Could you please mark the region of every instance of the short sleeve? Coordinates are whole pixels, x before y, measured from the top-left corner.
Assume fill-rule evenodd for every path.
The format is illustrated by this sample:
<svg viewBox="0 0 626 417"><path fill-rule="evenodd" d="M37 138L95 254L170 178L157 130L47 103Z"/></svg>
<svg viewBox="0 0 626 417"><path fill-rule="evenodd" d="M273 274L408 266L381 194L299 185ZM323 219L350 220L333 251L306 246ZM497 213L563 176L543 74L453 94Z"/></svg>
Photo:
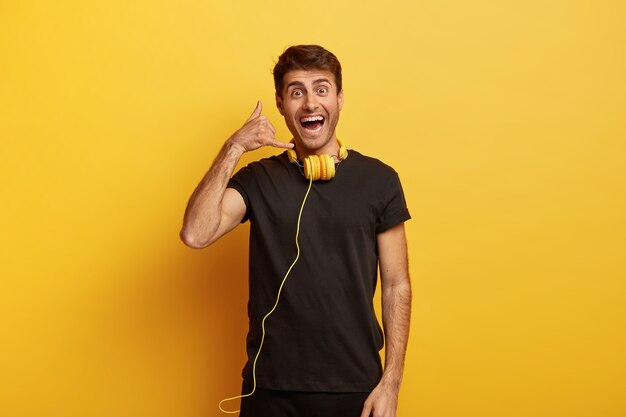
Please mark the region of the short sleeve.
<svg viewBox="0 0 626 417"><path fill-rule="evenodd" d="M250 182L252 179L252 175L251 171L249 167L244 167L237 172L229 181L226 188L231 188L236 190L242 197L245 203L246 207L246 212L241 221L241 223L245 223L249 219L251 210L250 197L246 189L250 187Z"/></svg>
<svg viewBox="0 0 626 417"><path fill-rule="evenodd" d="M379 215L376 222L376 233L384 232L392 227L410 219L411 217L406 202L400 180L396 172L394 172L389 181L384 193L386 203L383 210Z"/></svg>

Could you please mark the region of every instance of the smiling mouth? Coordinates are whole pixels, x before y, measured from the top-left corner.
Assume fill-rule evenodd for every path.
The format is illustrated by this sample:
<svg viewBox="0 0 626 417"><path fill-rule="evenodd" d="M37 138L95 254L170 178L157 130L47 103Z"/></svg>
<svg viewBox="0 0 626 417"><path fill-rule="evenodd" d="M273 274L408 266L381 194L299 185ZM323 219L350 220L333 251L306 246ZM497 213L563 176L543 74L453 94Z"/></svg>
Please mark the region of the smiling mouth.
<svg viewBox="0 0 626 417"><path fill-rule="evenodd" d="M319 132L323 126L325 122L325 117L318 115L314 116L309 116L301 117L299 121L301 126L303 127L306 132L311 134L315 134Z"/></svg>

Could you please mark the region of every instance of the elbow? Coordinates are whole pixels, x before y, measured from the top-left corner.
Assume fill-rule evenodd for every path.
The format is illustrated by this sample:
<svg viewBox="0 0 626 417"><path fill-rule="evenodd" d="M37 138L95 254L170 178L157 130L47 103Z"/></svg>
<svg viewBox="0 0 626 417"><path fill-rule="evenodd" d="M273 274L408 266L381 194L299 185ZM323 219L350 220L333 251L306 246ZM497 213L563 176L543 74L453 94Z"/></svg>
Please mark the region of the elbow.
<svg viewBox="0 0 626 417"><path fill-rule="evenodd" d="M210 245L211 241L207 239L203 239L198 236L187 229L183 228L180 232L180 237L184 244L189 247L195 249L201 249L206 247Z"/></svg>

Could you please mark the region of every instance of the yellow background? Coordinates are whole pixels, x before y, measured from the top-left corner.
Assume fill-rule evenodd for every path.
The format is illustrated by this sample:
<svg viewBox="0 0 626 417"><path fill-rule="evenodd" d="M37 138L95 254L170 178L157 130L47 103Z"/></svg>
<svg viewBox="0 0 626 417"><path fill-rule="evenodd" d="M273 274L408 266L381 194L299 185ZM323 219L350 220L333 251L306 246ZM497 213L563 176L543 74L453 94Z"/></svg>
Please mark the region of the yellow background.
<svg viewBox="0 0 626 417"><path fill-rule="evenodd" d="M177 239L187 199L225 139L244 122L260 98L282 141L291 138L274 106L271 67L286 45L317 42L337 54L344 67L345 104L338 130L349 146L384 160L400 173L413 219L407 223L414 294L413 317L399 416L431 417L616 417L626 415L626 168L626 5L622 0L572 1L360 1L317 3L283 1L1 1L0 6L0 234L0 416L142 416L218 416L217 400L238 393L246 327L247 226L242 226L209 249L193 252ZM269 149L247 155L243 163L274 153Z"/></svg>

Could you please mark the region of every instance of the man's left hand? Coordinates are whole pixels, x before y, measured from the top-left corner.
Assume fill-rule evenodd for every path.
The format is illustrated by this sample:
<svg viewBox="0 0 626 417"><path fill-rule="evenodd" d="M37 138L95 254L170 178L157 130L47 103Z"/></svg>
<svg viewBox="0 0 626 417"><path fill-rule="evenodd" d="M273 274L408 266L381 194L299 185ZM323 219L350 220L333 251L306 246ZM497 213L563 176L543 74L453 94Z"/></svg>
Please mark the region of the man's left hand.
<svg viewBox="0 0 626 417"><path fill-rule="evenodd" d="M383 380L381 380L377 387L371 392L365 402L361 417L395 417L398 403L398 389L391 384L387 383Z"/></svg>

